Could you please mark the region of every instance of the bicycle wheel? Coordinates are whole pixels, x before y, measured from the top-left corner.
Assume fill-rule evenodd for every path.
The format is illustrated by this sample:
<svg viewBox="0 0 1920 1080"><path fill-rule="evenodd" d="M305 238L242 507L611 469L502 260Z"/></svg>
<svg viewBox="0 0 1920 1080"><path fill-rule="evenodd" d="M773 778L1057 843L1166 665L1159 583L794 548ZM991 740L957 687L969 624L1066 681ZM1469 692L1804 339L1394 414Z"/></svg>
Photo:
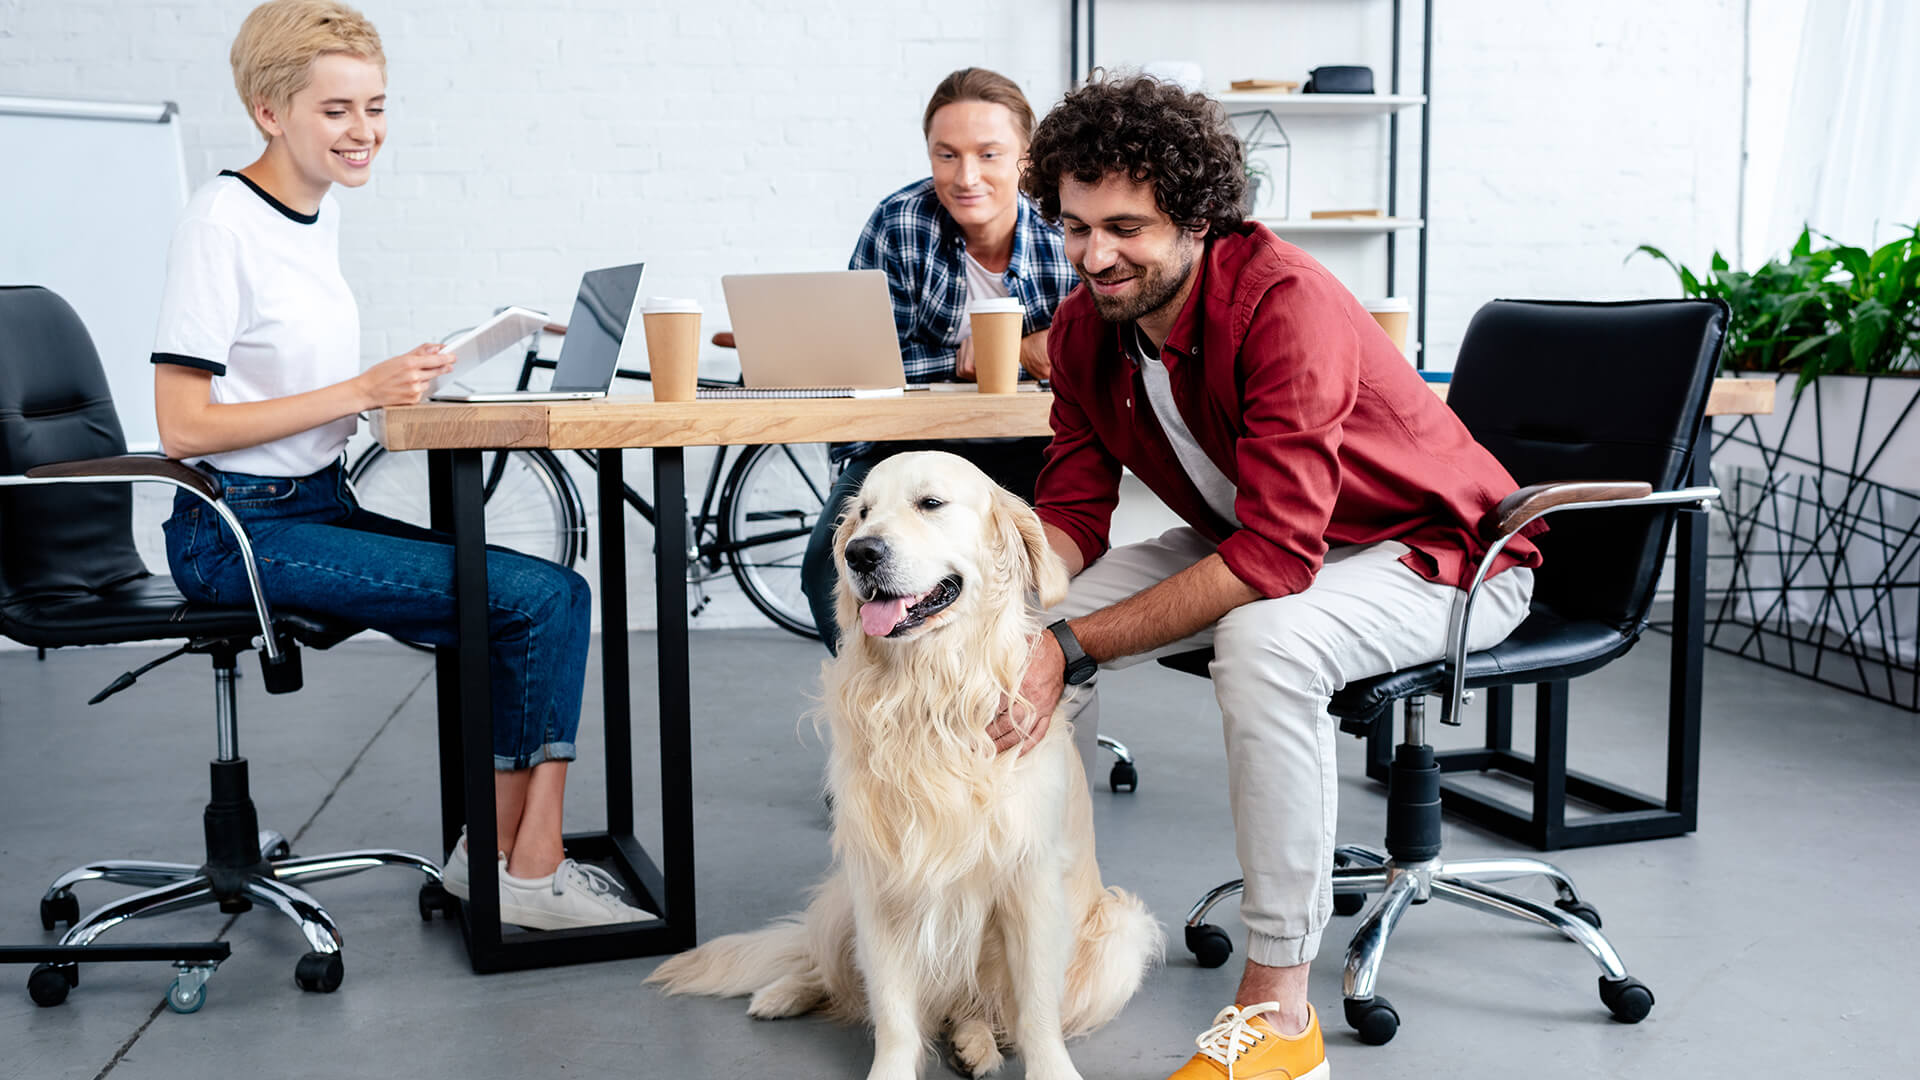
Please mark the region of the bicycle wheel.
<svg viewBox="0 0 1920 1080"><path fill-rule="evenodd" d="M574 482L559 459L546 450L483 453L482 468L489 485L485 498L487 541L570 567L585 550L585 509ZM422 451L391 453L376 444L363 454L349 470L349 481L360 504L370 511L429 528L430 514L427 453Z"/></svg>
<svg viewBox="0 0 1920 1080"><path fill-rule="evenodd" d="M819 638L802 585L801 566L810 536L832 489L834 471L825 444L757 445L748 449L731 470L721 496L720 517L726 530L720 536L731 570L748 599L775 624L800 636Z"/></svg>

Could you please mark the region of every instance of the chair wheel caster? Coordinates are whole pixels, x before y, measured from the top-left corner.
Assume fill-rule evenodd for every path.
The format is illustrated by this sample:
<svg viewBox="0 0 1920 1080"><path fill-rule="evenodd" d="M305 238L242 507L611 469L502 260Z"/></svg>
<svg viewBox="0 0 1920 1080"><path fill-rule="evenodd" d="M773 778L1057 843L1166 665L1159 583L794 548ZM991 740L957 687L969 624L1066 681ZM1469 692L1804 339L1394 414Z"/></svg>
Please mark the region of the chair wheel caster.
<svg viewBox="0 0 1920 1080"><path fill-rule="evenodd" d="M420 916L424 922L431 922L436 912L451 917L454 912L455 900L440 882L428 881L421 885L418 895L418 908Z"/></svg>
<svg viewBox="0 0 1920 1080"><path fill-rule="evenodd" d="M1205 968L1216 968L1224 965L1233 950L1232 942L1226 933L1217 926L1203 923L1185 927L1186 946L1193 955L1198 966Z"/></svg>
<svg viewBox="0 0 1920 1080"><path fill-rule="evenodd" d="M182 976L174 979L168 990L166 1003L173 1012L181 1014L190 1014L198 1011L205 1004L206 992L205 983Z"/></svg>
<svg viewBox="0 0 1920 1080"><path fill-rule="evenodd" d="M1115 793L1137 791L1138 776L1136 765L1125 761L1117 761L1111 766L1109 781L1111 791Z"/></svg>
<svg viewBox="0 0 1920 1080"><path fill-rule="evenodd" d="M1392 1040L1397 1032L1399 1021L1397 1013L1385 997L1377 995L1366 999L1347 999L1343 1002L1346 1022L1356 1033L1361 1042L1370 1045L1383 1045Z"/></svg>
<svg viewBox="0 0 1920 1080"><path fill-rule="evenodd" d="M71 988L78 985L78 966L72 964L61 966L49 964L39 964L32 969L28 982L28 990L31 998L39 1007L53 1007L62 1004L66 999Z"/></svg>
<svg viewBox="0 0 1920 1080"><path fill-rule="evenodd" d="M1582 920L1597 929L1602 927L1601 915L1593 905L1583 901L1555 900L1555 907Z"/></svg>
<svg viewBox="0 0 1920 1080"><path fill-rule="evenodd" d="M40 918L45 931L54 931L57 924L63 923L70 928L79 921L79 911L77 899L71 892L63 892L51 899L43 897L40 902Z"/></svg>
<svg viewBox="0 0 1920 1080"><path fill-rule="evenodd" d="M330 993L336 990L343 980L344 968L340 955L336 953L309 952L300 959L296 967L295 981L303 991L318 993Z"/></svg>
<svg viewBox="0 0 1920 1080"><path fill-rule="evenodd" d="M1637 1023L1649 1015L1655 1000L1649 988L1639 980L1630 976L1617 980L1602 976L1599 980L1600 997L1616 1021L1624 1023Z"/></svg>

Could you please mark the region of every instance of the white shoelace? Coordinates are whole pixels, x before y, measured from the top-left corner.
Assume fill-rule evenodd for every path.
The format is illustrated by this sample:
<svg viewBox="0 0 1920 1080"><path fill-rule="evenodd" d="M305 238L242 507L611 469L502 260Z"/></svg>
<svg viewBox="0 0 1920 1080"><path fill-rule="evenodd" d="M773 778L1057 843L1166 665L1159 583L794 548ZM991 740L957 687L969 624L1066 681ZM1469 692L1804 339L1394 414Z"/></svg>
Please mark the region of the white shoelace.
<svg viewBox="0 0 1920 1080"><path fill-rule="evenodd" d="M564 895L568 884L578 881L590 894L619 902L619 883L609 872L597 866L579 863L570 858L563 860L553 876L553 891L555 895Z"/></svg>
<svg viewBox="0 0 1920 1080"><path fill-rule="evenodd" d="M1200 1053L1226 1067L1229 1080L1234 1080L1234 1062L1252 1046L1266 1037L1267 1032L1253 1027L1251 1021L1261 1013L1279 1009L1277 1000L1240 1007L1228 1006L1216 1015L1214 1025L1195 1039Z"/></svg>

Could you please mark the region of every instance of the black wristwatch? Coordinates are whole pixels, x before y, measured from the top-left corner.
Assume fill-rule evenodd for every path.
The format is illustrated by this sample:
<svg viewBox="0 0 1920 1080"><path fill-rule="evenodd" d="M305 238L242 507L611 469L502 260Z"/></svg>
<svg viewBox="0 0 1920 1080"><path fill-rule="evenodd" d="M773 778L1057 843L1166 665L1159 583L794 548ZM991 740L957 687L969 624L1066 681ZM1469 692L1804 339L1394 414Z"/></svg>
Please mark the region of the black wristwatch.
<svg viewBox="0 0 1920 1080"><path fill-rule="evenodd" d="M1098 668L1097 662L1084 651L1064 618L1049 625L1046 629L1051 632L1058 642L1065 658L1064 681L1067 685L1079 685L1092 678Z"/></svg>

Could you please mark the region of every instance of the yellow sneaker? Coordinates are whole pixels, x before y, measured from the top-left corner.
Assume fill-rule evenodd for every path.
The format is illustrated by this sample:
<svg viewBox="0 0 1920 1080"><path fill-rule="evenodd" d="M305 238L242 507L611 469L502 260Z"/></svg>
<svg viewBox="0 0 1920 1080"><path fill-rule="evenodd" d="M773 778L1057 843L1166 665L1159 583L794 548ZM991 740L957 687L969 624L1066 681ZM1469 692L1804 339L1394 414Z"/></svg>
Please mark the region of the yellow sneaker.
<svg viewBox="0 0 1920 1080"><path fill-rule="evenodd" d="M1259 1014L1278 1008L1278 1002L1268 1002L1241 1007L1230 1006L1216 1015L1214 1025L1195 1039L1200 1051L1168 1080L1303 1080L1326 1080L1330 1076L1318 1016L1309 1005L1308 1027L1297 1036L1282 1036Z"/></svg>

